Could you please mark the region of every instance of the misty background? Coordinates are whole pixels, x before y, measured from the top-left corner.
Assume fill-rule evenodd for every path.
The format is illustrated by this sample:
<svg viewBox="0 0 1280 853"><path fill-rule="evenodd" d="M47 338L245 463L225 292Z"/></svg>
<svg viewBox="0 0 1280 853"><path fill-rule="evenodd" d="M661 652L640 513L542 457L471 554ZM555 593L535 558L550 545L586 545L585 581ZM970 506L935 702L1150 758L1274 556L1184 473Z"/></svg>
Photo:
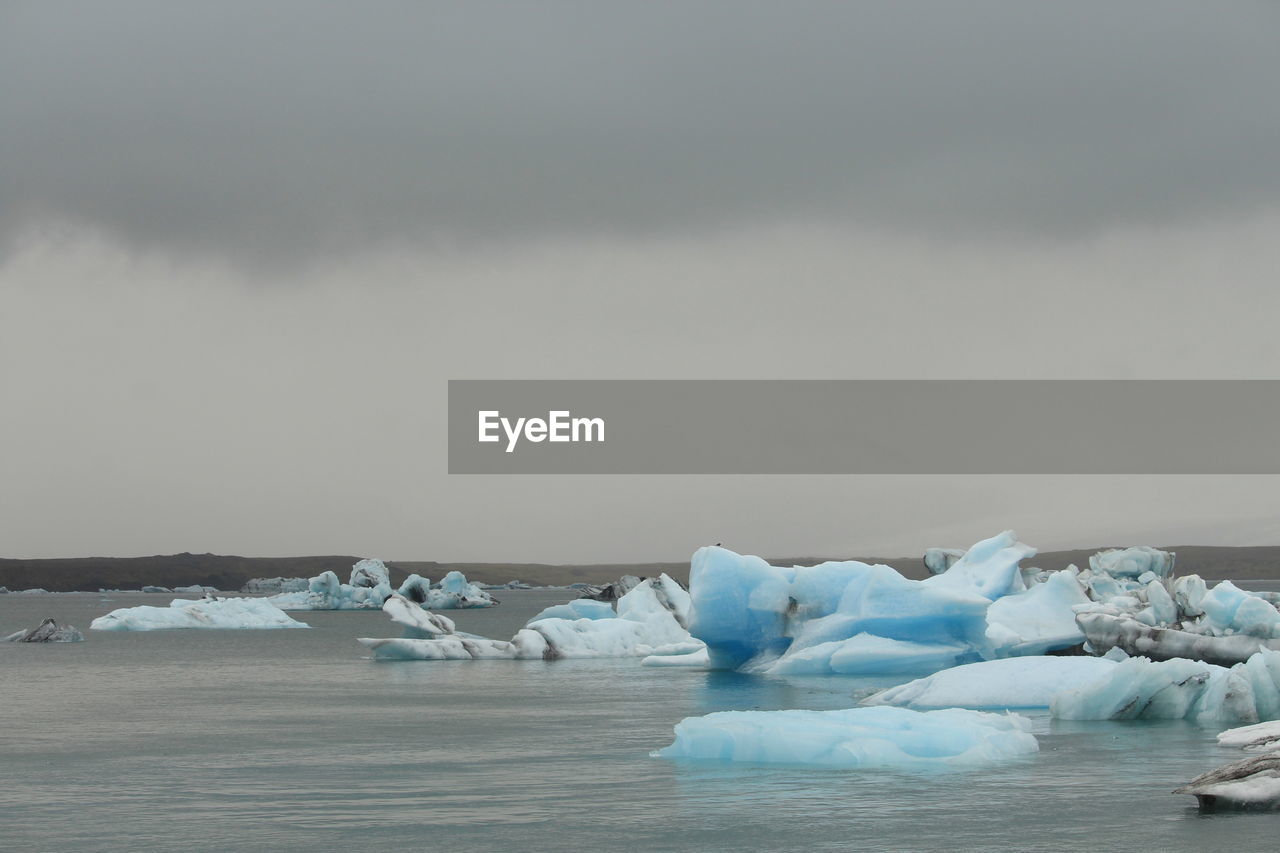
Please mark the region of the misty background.
<svg viewBox="0 0 1280 853"><path fill-rule="evenodd" d="M1280 544L1280 477L465 477L446 474L446 379L456 378L1280 378L1280 238L1279 4L1258 2L904 3L113 3L0 3L0 556L31 557L206 552L270 555L353 553L396 559L568 562L678 560L709 541L761 554L906 555L932 545L964 546L1009 526L1041 549L1108 544Z"/></svg>

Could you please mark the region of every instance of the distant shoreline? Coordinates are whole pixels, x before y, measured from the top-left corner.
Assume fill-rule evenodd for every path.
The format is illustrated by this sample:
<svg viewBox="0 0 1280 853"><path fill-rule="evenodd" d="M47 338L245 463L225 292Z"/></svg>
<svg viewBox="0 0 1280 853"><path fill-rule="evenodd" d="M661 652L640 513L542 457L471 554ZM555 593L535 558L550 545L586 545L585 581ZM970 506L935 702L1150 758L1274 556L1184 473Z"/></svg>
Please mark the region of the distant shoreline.
<svg viewBox="0 0 1280 853"><path fill-rule="evenodd" d="M263 577L310 577L330 569L345 581L357 556L341 555L270 558L186 553L128 558L103 558L97 557L34 559L0 558L0 585L12 590L42 588L52 591L96 591L100 589L138 589L145 585L169 587L203 585L229 591L239 590L249 579ZM387 560L395 585L412 572L438 581L447 571L460 570L473 582L499 584L515 580L541 586L558 586L576 583L606 583L626 574L653 576L663 572L687 583L689 561L566 565L531 563L409 561ZM1177 553L1176 574L1199 574L1207 580L1280 580L1280 546L1160 546ZM766 557L776 565L810 565L827 560L853 559L889 565L911 578L927 577L921 557ZM1094 548L1045 552L1023 562L1051 571L1073 564L1085 568L1091 555L1111 545Z"/></svg>

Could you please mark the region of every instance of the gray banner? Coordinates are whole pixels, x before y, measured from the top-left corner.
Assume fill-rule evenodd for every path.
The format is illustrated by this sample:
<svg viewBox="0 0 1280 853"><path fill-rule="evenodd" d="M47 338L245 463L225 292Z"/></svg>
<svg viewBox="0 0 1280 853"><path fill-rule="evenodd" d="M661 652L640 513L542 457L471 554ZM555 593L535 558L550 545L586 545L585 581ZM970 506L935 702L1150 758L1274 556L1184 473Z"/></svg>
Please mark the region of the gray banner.
<svg viewBox="0 0 1280 853"><path fill-rule="evenodd" d="M459 474L1280 474L1280 381L917 380L449 380L449 472Z"/></svg>

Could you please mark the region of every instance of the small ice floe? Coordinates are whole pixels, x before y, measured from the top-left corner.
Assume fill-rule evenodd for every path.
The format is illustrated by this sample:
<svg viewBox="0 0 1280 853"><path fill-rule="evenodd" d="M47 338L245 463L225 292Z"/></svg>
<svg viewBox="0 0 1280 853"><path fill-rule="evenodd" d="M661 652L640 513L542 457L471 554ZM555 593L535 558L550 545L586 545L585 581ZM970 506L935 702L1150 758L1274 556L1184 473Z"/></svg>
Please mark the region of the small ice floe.
<svg viewBox="0 0 1280 853"><path fill-rule="evenodd" d="M1030 731L1030 720L1015 714L996 714L956 709L923 712L891 707L865 708L838 710L725 711L685 719L675 726L675 740L670 746L652 753L656 757L710 761L803 765L848 768L928 769L937 768L976 768L1036 753L1039 745Z"/></svg>
<svg viewBox="0 0 1280 853"><path fill-rule="evenodd" d="M1280 751L1280 721L1271 721L1228 729L1220 733L1217 737L1218 743L1223 746L1235 747L1248 751Z"/></svg>
<svg viewBox="0 0 1280 853"><path fill-rule="evenodd" d="M260 629L303 628L310 627L292 618L265 599L257 598L225 598L196 601L174 600L169 607L141 606L117 609L94 620L89 627L94 630L143 631L174 629Z"/></svg>
<svg viewBox="0 0 1280 853"><path fill-rule="evenodd" d="M1241 809L1280 810L1280 753L1269 752L1232 763L1200 775L1187 784L1174 790L1177 794L1190 794L1196 796L1201 809Z"/></svg>
<svg viewBox="0 0 1280 853"><path fill-rule="evenodd" d="M59 625L53 618L47 618L38 626L29 630L19 631L4 637L0 638L0 642L42 643L84 642L84 635L72 625Z"/></svg>

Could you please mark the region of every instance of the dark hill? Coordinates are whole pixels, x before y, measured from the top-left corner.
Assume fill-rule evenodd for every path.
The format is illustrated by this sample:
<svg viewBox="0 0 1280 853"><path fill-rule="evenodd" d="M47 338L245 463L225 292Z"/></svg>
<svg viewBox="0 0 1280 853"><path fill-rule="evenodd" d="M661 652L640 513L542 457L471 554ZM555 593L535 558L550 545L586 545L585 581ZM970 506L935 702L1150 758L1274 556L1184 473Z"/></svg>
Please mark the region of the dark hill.
<svg viewBox="0 0 1280 853"><path fill-rule="evenodd" d="M122 558L0 559L0 585L13 590L40 587L53 591L95 591L101 588L137 589L144 585L171 587L198 584L236 591L249 579L257 577L311 577L327 569L335 571L344 582L357 557L346 555L270 558L182 553L174 555ZM564 585L576 582L604 583L626 574L649 576L664 572L687 582L688 562L558 565L531 563L445 563L430 561L387 561L395 583L414 572L436 580L452 569L462 570L471 580L483 583L504 583L515 578L535 584ZM1280 546L1237 547L1175 546L1178 574L1196 573L1212 581L1224 579L1280 579ZM1084 567L1096 549L1046 552L1026 562L1047 569L1060 569L1071 563ZM899 558L856 558L888 564L911 577L922 578L926 573L919 557ZM779 565L809 564L837 558L791 557L769 559Z"/></svg>

